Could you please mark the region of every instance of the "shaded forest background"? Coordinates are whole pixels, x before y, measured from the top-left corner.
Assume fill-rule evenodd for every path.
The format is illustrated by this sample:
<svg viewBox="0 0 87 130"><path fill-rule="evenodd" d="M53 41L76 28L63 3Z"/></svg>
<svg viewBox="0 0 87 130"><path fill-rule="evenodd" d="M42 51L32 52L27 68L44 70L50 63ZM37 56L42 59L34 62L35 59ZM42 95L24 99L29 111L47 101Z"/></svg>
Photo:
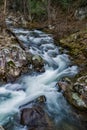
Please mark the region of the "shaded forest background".
<svg viewBox="0 0 87 130"><path fill-rule="evenodd" d="M47 27L55 30L51 30L53 31L51 32L56 34L56 37L61 37L65 35L71 33L76 32L80 29L78 28L85 28L84 19L83 21L79 21L75 19L75 11L79 8L87 6L87 0L0 0L0 24L1 28L5 27L5 23L4 23L6 15L7 16L9 16L9 14L13 15L17 17L23 16L21 17L23 18L34 28L42 28Z"/></svg>
<svg viewBox="0 0 87 130"><path fill-rule="evenodd" d="M1 5L0 9L2 10L3 9L3 5L6 6L3 4L6 4L7 12L5 13L15 12L15 13L19 12L25 16L25 18L26 18L31 21L35 21L34 20L38 21L42 21L47 20L47 19L51 21L51 20L55 21L57 17L58 13L58 9L61 8L62 11L71 13L70 11L72 11L73 13L74 9L75 9L79 7L82 7L87 5L87 0L0 0L0 7Z"/></svg>

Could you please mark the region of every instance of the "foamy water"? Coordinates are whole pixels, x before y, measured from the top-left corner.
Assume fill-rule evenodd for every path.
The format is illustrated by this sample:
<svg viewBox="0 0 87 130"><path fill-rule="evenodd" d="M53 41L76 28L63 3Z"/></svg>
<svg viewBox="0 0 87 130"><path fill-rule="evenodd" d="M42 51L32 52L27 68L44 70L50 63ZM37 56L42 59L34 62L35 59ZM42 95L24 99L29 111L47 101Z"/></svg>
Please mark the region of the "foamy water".
<svg viewBox="0 0 87 130"><path fill-rule="evenodd" d="M19 39L26 43L26 46L29 47L29 50L32 54L39 55L42 57L45 62L44 66L45 70L45 72L36 76L37 75L31 76L26 76L22 77L21 83L7 84L3 86L1 86L0 91L0 125L3 125L4 123L9 121L13 116L13 115L19 111L20 106L22 106L39 97L40 96L44 95L46 98L46 108L48 112L54 119L57 122L66 117L69 113L69 107L61 92L58 92L58 87L56 87L56 83L62 78L68 76L66 77L71 77L76 75L78 72L78 70L76 66L71 66L70 68L70 61L68 57L68 55L59 53L59 49L54 45L54 41L53 38L48 35L43 33L43 32L37 30L33 31L31 31L20 29L14 29L13 31L18 35ZM20 129L19 127L17 128L16 126L15 130L19 130ZM16 91L18 87L19 90L20 88L20 91ZM24 89L25 91L22 90ZM22 128L25 129L27 128Z"/></svg>

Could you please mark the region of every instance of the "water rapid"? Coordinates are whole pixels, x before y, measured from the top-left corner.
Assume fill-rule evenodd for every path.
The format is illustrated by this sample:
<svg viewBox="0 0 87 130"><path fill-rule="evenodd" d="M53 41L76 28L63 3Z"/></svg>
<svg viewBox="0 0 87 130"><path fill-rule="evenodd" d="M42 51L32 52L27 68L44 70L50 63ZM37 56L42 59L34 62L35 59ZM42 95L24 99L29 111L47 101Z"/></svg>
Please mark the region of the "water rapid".
<svg viewBox="0 0 87 130"><path fill-rule="evenodd" d="M0 87L0 125L2 125L9 121L13 120L13 118L14 114L19 112L19 108L25 104L26 104L39 97L40 96L44 95L46 98L46 109L49 114L57 124L63 120L67 120L72 122L73 119L70 119L69 115L70 107L63 96L62 92L60 92L59 93L58 88L56 85L59 80L64 77L70 77L75 76L78 72L77 66L72 66L70 65L70 61L68 55L64 54L60 54L58 47L55 46L54 43L53 37L49 35L37 30L31 31L20 29L13 29L13 30L20 40L28 47L30 52L35 55L39 55L43 58L44 62L44 66L45 70L46 71L41 74L35 75L28 75L24 76L21 78L21 82L11 83L4 85ZM16 128L13 130L18 130L21 128ZM17 89L18 87L20 90L21 91L16 91ZM23 128L23 130L27 129L25 128ZM59 127L58 130L60 130Z"/></svg>

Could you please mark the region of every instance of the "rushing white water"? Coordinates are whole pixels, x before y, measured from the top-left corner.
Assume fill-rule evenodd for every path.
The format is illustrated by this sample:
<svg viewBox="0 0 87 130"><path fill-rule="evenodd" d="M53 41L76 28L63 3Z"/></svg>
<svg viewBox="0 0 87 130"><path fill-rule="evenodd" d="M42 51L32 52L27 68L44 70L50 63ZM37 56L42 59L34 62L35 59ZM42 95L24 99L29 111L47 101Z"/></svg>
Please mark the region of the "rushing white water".
<svg viewBox="0 0 87 130"><path fill-rule="evenodd" d="M62 78L66 76L72 76L76 75L78 71L76 66L69 67L70 63L68 56L65 54L61 54L60 56L58 48L53 44L53 38L48 35L47 35L40 31L34 30L36 31L30 31L19 29L14 29L14 32L18 35L19 39L26 43L27 47L29 47L29 51L34 54L40 55L43 59L45 62L44 69L45 67L45 72L39 75L31 76L24 76L20 83L12 84L8 84L0 87L0 124L4 124L3 123L8 121L13 115L15 113L18 111L19 111L19 107L35 99L40 96L44 95L46 98L46 106L50 114L54 117L56 121L61 120L61 118L65 116L64 112L65 113L68 113L69 108L61 92L58 92L58 88L56 87L56 83ZM25 91L22 90L25 89ZM21 91L16 91L19 90Z"/></svg>

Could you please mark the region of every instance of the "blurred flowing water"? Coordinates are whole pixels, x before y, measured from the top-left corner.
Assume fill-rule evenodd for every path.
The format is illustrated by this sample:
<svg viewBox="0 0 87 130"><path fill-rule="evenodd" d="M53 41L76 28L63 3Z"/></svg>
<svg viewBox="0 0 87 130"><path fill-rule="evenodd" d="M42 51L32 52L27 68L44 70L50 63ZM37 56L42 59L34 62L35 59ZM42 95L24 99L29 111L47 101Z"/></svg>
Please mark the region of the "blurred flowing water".
<svg viewBox="0 0 87 130"><path fill-rule="evenodd" d="M13 30L13 31L29 50L32 54L36 55L40 55L44 61L44 66L45 70L46 71L41 74L33 75L27 75L23 76L20 80L21 82L18 81L18 82L11 84L11 83L4 85L0 87L0 125L12 123L14 122L14 115L18 113L19 111L20 106L22 106L39 97L40 96L44 95L46 98L45 109L46 111L52 119L53 120L56 127L54 128L57 130L82 130L82 129L78 123L80 122L74 118L71 113L71 109L69 105L63 96L62 92L60 92L59 93L58 88L56 85L58 81L62 78L67 76L70 77L75 76L78 72L77 66L72 66L70 65L70 61L68 55L64 54L60 54L59 49L59 48L54 45L54 41L51 35L49 35L37 30L31 31L26 30L22 29L16 29L18 28L14 29ZM19 125L17 126L16 127L16 123L13 128L10 129L13 130L26 130L26 127L23 127ZM18 87L20 90L21 91L16 91L17 89Z"/></svg>

